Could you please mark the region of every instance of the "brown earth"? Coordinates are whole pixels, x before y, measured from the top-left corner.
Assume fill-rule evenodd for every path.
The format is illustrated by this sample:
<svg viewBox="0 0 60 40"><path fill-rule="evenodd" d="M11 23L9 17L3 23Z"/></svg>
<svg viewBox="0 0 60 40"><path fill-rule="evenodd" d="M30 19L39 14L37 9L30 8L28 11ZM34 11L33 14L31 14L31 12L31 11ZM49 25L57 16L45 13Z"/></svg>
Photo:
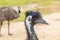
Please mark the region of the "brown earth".
<svg viewBox="0 0 60 40"><path fill-rule="evenodd" d="M56 12L58 13L54 13L43 16L43 17L49 24L50 25L41 24L37 24L34 26L35 30L36 33L39 39L40 40L60 40L60 12ZM11 23L10 26L10 30L13 35L10 36L6 33L8 32L7 28L7 24L3 25L2 30L2 35L4 36L0 37L0 40L26 40L26 35L27 37L25 28L24 23L25 22L13 22L15 23Z"/></svg>

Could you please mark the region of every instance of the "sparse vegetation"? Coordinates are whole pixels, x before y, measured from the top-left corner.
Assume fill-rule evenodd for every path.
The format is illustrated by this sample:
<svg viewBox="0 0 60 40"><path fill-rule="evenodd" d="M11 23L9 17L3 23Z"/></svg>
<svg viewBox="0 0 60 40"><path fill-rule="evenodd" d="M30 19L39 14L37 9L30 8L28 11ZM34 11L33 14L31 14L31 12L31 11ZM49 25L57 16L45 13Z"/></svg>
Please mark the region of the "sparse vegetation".
<svg viewBox="0 0 60 40"><path fill-rule="evenodd" d="M52 7L56 6L60 6L60 0L0 0L0 6L25 6L30 4L30 3L34 4L33 3L39 4L37 5L45 7L48 6L48 7L52 6L50 7L54 6ZM24 15L25 12L22 12L20 17L17 19L12 22L20 21L23 21L25 17L25 13ZM48 14L50 10L49 11L46 9L47 10L43 9L38 10L40 11L42 15Z"/></svg>
<svg viewBox="0 0 60 40"><path fill-rule="evenodd" d="M7 6L5 5L9 6L13 6L16 5L14 6L19 5L26 5L32 3L36 3L41 6L45 6L49 5L47 6L52 5L58 5L56 4L60 5L60 0L0 0L0 5L3 6Z"/></svg>

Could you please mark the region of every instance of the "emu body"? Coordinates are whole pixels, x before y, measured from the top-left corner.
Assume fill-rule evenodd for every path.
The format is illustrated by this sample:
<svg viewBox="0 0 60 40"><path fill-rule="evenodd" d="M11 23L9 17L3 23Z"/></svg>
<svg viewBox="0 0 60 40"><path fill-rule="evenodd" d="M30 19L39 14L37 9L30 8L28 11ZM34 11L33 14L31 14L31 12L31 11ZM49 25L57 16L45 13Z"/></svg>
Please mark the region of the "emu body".
<svg viewBox="0 0 60 40"><path fill-rule="evenodd" d="M4 19L5 20L9 21L8 22L8 34L11 35L10 32L9 26L10 24L10 20L11 20L15 19L19 17L19 13L21 13L21 11L20 11L18 6L18 10L20 12L18 12L15 10L9 7L3 7L1 8L0 9L0 37L1 35L1 30Z"/></svg>
<svg viewBox="0 0 60 40"><path fill-rule="evenodd" d="M42 17L40 13L36 11L27 11L25 16L26 16L25 20L25 24L27 32L27 40L38 40L38 38L34 30L34 25L38 23L48 24Z"/></svg>

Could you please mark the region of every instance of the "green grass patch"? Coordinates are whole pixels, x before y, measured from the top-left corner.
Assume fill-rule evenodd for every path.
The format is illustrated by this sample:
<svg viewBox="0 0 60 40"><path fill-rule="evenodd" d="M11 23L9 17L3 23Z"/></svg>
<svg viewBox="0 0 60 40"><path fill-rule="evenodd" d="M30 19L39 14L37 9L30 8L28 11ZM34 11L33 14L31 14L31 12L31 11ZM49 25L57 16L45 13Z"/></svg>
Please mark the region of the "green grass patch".
<svg viewBox="0 0 60 40"><path fill-rule="evenodd" d="M3 6L7 6L5 5L9 6L13 6L16 5L14 6L23 5L27 5L31 3L35 3L41 6L44 6L55 5L54 2L60 2L60 0L0 0L0 5ZM60 5L60 3L58 4L56 5Z"/></svg>
<svg viewBox="0 0 60 40"><path fill-rule="evenodd" d="M42 9L39 11L41 14L41 15L45 15L49 14L49 11Z"/></svg>

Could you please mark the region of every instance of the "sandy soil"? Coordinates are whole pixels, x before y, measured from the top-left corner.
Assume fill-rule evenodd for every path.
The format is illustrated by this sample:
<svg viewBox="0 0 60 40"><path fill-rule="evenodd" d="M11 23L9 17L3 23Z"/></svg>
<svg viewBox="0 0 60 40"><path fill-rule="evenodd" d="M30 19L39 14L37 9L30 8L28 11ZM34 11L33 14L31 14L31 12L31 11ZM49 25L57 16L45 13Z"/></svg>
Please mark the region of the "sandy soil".
<svg viewBox="0 0 60 40"><path fill-rule="evenodd" d="M60 12L58 13L49 14L42 17L49 23L49 25L41 24L37 24L34 26L35 30L36 33L39 39L40 40L60 40ZM0 40L26 40L26 35L27 37L25 28L24 23L25 22L13 22L15 23L11 23L10 26L10 31L13 35L10 36L6 33L8 32L7 28L7 24L3 25L2 30L2 35L4 36L0 37Z"/></svg>

